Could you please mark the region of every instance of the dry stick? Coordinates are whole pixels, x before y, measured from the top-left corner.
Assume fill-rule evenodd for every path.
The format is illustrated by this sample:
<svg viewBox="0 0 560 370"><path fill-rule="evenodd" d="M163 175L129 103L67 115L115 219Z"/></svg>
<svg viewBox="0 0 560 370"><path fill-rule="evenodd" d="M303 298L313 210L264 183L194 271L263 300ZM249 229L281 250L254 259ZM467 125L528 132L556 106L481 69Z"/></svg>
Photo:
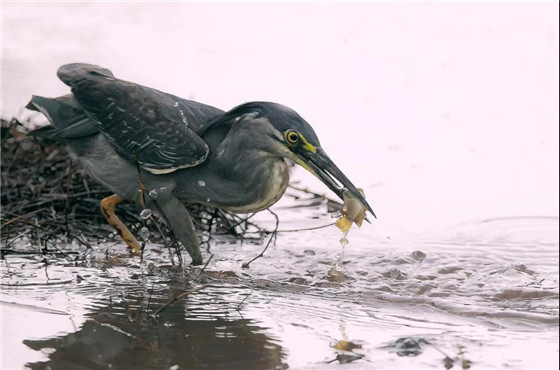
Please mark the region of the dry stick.
<svg viewBox="0 0 560 370"><path fill-rule="evenodd" d="M24 218L29 216L46 210L46 208L42 208L37 210L32 211L20 216L18 216L7 221L1 225L1 228L3 228L8 225L12 223L17 222L23 219Z"/></svg>
<svg viewBox="0 0 560 370"><path fill-rule="evenodd" d="M312 191L311 191L307 188L303 188L297 187L291 184L289 184L288 187L295 190L308 194L315 195L313 196L318 197L335 203L340 204L340 202L332 199L323 194L316 193Z"/></svg>
<svg viewBox="0 0 560 370"><path fill-rule="evenodd" d="M46 254L42 251L21 251L1 248L0 250L0 254L1 256L12 255L23 255L27 256L36 255L42 255ZM76 252L57 253L55 252L49 251L49 254L52 255L56 256L60 254L65 255L72 254L77 255L80 253Z"/></svg>
<svg viewBox="0 0 560 370"><path fill-rule="evenodd" d="M272 232L278 233L289 233L294 232L309 231L326 228L334 225L337 222L334 222L327 224L313 227L297 229L294 229L278 230ZM265 231L246 232L243 234L256 234L269 233L273 233L269 231L263 230Z"/></svg>
<svg viewBox="0 0 560 370"><path fill-rule="evenodd" d="M31 203L21 206L21 210L29 208L41 206L53 203L57 201L66 199L67 195L65 194L53 194L48 196L52 199L48 199ZM69 196L71 198L77 198L85 195L89 195L92 193L106 193L106 191L97 191L89 193L84 192L80 193L75 193ZM99 201L90 199L90 201L98 202ZM88 199L80 199L84 201L88 201ZM45 193L45 197L47 196Z"/></svg>
<svg viewBox="0 0 560 370"><path fill-rule="evenodd" d="M70 254L78 254L78 252L65 252L63 251L52 241L51 240L53 237L54 236L52 232L46 237L44 244L44 248L43 252L48 252L52 253L48 248L48 242L51 242L51 244L54 248L56 250L65 257L70 258Z"/></svg>
<svg viewBox="0 0 560 370"><path fill-rule="evenodd" d="M212 228L214 220L216 217L218 213L218 209L216 208L212 214L212 215L209 221L208 226L207 233L208 231L208 239L203 243L206 243L207 247L206 249L208 253L209 251L210 253L210 241L212 237Z"/></svg>
<svg viewBox="0 0 560 370"><path fill-rule="evenodd" d="M197 280L204 271L209 264L210 262L214 256L214 254L211 254L209 258L201 270L196 276L194 279L195 280Z"/></svg>
<svg viewBox="0 0 560 370"><path fill-rule="evenodd" d="M279 233L288 233L293 232L308 231L320 229L329 227L335 225L336 222L333 222L328 224L319 226L306 228L296 229L277 230L276 232Z"/></svg>
<svg viewBox="0 0 560 370"><path fill-rule="evenodd" d="M251 263L259 258L263 257L265 253L272 241L276 236L276 233L272 233L270 238L264 249L256 256L249 261L242 264L241 268L249 268L250 263Z"/></svg>
<svg viewBox="0 0 560 370"><path fill-rule="evenodd" d="M91 244L85 241L86 240L81 240L78 235L75 235L74 238L76 240L81 244L90 249L92 248ZM84 235L79 235L81 236L83 236Z"/></svg>
<svg viewBox="0 0 560 370"><path fill-rule="evenodd" d="M240 308L253 292L254 291L254 287L238 305L236 309L238 311L240 311Z"/></svg>
<svg viewBox="0 0 560 370"><path fill-rule="evenodd" d="M155 282L153 282L152 285L148 299L146 310L146 313L149 314L149 310L152 296Z"/></svg>
<svg viewBox="0 0 560 370"><path fill-rule="evenodd" d="M276 219L275 230L271 232L271 236L268 242L265 247L259 254L249 261L245 263L242 264L242 268L249 268L250 263L251 263L257 259L263 257L266 251L274 238L275 240L277 236L277 232L279 224L279 218L277 214L272 211L272 210L268 209L268 210L275 218Z"/></svg>
<svg viewBox="0 0 560 370"><path fill-rule="evenodd" d="M166 308L173 303L179 299L189 295L190 294L201 290L205 288L207 286L202 286L189 290L188 290L176 296L165 304L152 314L152 316L156 316L157 315Z"/></svg>
<svg viewBox="0 0 560 370"><path fill-rule="evenodd" d="M68 162L67 172L68 171L67 177L66 188L66 198L65 203L64 214L66 233L68 238L70 237L70 233L68 223L68 211L70 203L70 196L72 188L72 162L70 159Z"/></svg>
<svg viewBox="0 0 560 370"><path fill-rule="evenodd" d="M163 239L163 242L166 247L167 247L172 264L172 266L175 266L174 257L173 259L173 254L167 243L166 238L166 237L163 230L160 226L158 222L152 217L150 219L155 225Z"/></svg>
<svg viewBox="0 0 560 370"><path fill-rule="evenodd" d="M242 224L243 223L245 223L250 219L258 213L253 213L251 214L245 218L240 218L240 221L230 226L233 228Z"/></svg>

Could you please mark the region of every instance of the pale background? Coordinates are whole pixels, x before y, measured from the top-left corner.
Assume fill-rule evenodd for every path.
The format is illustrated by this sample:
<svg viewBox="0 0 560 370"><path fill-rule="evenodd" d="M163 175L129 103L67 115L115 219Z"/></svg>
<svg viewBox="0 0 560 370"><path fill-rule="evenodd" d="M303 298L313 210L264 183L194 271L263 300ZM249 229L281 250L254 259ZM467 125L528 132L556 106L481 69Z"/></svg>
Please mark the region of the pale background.
<svg viewBox="0 0 560 370"><path fill-rule="evenodd" d="M324 148L358 186L362 186L380 219L376 225L401 230L433 230L471 220L493 217L557 216L559 180L558 164L559 92L558 2L509 4L459 3L280 4L112 3L4 3L2 15L2 69L3 117L27 115L21 110L32 94L55 96L69 91L55 76L57 67L68 62L90 62L110 68L117 76L225 109L250 100L273 100L294 108L315 127ZM315 190L328 191L317 181L301 171L296 174Z"/></svg>

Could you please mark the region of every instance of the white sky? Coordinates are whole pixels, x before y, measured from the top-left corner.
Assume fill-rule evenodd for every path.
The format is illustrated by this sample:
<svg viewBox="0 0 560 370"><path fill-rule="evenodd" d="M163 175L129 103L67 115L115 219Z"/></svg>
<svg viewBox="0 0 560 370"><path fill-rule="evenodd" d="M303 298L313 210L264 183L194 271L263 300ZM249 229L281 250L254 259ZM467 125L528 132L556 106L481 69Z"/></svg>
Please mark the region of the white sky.
<svg viewBox="0 0 560 370"><path fill-rule="evenodd" d="M4 3L2 18L2 67L3 117L16 115L32 94L55 96L69 91L54 75L58 66L70 62L92 62L109 68L120 77L226 109L248 100L271 100L293 107L315 127L324 148L357 185L363 187L382 224L398 228L427 229L479 218L511 216L558 215L559 101L558 2L494 4L479 3L259 4L128 3L50 4ZM327 189L314 179L301 173L297 174L316 190Z"/></svg>

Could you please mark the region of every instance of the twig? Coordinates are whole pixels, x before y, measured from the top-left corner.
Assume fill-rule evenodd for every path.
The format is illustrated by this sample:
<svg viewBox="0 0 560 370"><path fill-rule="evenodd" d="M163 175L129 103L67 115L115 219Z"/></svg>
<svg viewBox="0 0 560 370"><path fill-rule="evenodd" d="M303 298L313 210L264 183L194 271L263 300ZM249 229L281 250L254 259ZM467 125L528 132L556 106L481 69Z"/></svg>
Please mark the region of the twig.
<svg viewBox="0 0 560 370"><path fill-rule="evenodd" d="M3 228L8 225L14 222L22 220L24 218L29 216L46 210L46 208L42 208L37 210L32 211L20 216L18 216L7 221L1 225L1 228Z"/></svg>
<svg viewBox="0 0 560 370"><path fill-rule="evenodd" d="M150 290L150 294L149 295L146 309L146 313L149 314L149 310L152 296L154 288L154 286L155 282L152 282L152 286Z"/></svg>
<svg viewBox="0 0 560 370"><path fill-rule="evenodd" d="M279 233L287 233L305 231L309 231L326 228L331 226L335 224L337 222L333 222L328 224L319 226L306 228L296 229L277 230L276 232Z"/></svg>
<svg viewBox="0 0 560 370"><path fill-rule="evenodd" d="M208 231L208 238L205 243L207 244L207 251L210 252L210 242L212 238L212 227L215 219L218 215L218 209L216 208L212 214L212 215L209 221L208 226L207 233Z"/></svg>
<svg viewBox="0 0 560 370"><path fill-rule="evenodd" d="M261 253L260 253L254 257L248 262L243 263L240 267L245 269L250 267L248 266L254 261L264 256L264 251L265 253L268 248L268 247L272 241L272 239L276 240L277 233L278 229L278 225L280 224L280 219L276 213L274 213L269 207L268 212L272 213L272 214L276 220L276 224L274 227L274 231L272 231L272 234L268 240L268 242L264 248Z"/></svg>
<svg viewBox="0 0 560 370"><path fill-rule="evenodd" d="M172 265L174 266L175 264L173 256L173 254L170 247L167 242L165 234L163 230L159 224L155 219L151 218L151 220L155 225L159 232L162 237L164 245L166 246L169 252L170 257Z"/></svg>
<svg viewBox="0 0 560 370"><path fill-rule="evenodd" d="M272 233L268 242L263 250L256 256L249 261L244 263L243 263L241 267L245 269L250 267L250 263L251 263L259 258L263 257L266 251L271 243L272 240L276 238L276 233Z"/></svg>
<svg viewBox="0 0 560 370"><path fill-rule="evenodd" d="M2 257L8 255L44 255L48 253L50 255L56 256L58 257L59 255L67 257L69 255L80 255L78 254L80 253L71 251L69 252L54 252L49 250L35 251L22 251L10 249L2 248L0 248L0 254Z"/></svg>
<svg viewBox="0 0 560 370"><path fill-rule="evenodd" d="M179 299L189 295L190 294L201 290L205 288L207 286L201 286L190 290L188 290L176 296L161 307L152 314L152 316L156 316L157 315L170 305Z"/></svg>
<svg viewBox="0 0 560 370"><path fill-rule="evenodd" d="M236 309L238 311L240 311L241 307L244 303L249 297L252 294L254 290L254 287L238 305Z"/></svg>
<svg viewBox="0 0 560 370"><path fill-rule="evenodd" d="M64 214L66 233L68 237L70 236L70 232L68 222L68 211L70 204L70 197L72 190L72 160L69 160L68 162L66 188L66 198L64 210Z"/></svg>
<svg viewBox="0 0 560 370"><path fill-rule="evenodd" d="M317 193L312 191L307 188L302 188L292 185L294 184L289 184L288 187L295 190L308 194L310 194L316 197L321 198L326 200L337 204L341 204L340 201L332 199L332 198L325 196L327 195Z"/></svg>
<svg viewBox="0 0 560 370"><path fill-rule="evenodd" d="M196 276L194 279L195 280L197 280L205 270L214 256L214 254L211 254L209 258L203 267L200 271Z"/></svg>
<svg viewBox="0 0 560 370"><path fill-rule="evenodd" d="M275 232L278 233L288 233L305 231L309 231L326 228L334 225L336 223L334 222L327 224L313 227L297 229L289 229L283 230L269 231L265 230L250 232L245 232L244 235L251 234L260 234L265 233L267 234ZM245 238L248 239L250 238Z"/></svg>
<svg viewBox="0 0 560 370"><path fill-rule="evenodd" d="M259 254L249 261L245 263L242 264L242 268L249 268L251 263L259 258L263 257L265 253L274 238L276 241L278 227L279 225L279 219L278 215L269 209L268 210L269 212L273 214L276 219L276 222L275 229L271 234L271 236L268 242L265 247Z"/></svg>

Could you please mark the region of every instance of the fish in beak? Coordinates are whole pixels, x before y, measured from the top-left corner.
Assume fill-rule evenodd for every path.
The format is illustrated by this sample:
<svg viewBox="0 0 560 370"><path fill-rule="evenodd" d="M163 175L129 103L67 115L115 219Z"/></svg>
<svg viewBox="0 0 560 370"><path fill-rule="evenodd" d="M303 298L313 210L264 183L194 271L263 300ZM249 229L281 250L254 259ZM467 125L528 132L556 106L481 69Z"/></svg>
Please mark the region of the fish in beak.
<svg viewBox="0 0 560 370"><path fill-rule="evenodd" d="M348 192L361 203L365 206L370 213L376 218L376 216L370 205L366 201L364 196L352 183L346 176L334 163L328 156L322 148L317 147L315 151L303 151L298 154L306 169L307 169L318 178L334 192L340 199L345 200L344 194Z"/></svg>

